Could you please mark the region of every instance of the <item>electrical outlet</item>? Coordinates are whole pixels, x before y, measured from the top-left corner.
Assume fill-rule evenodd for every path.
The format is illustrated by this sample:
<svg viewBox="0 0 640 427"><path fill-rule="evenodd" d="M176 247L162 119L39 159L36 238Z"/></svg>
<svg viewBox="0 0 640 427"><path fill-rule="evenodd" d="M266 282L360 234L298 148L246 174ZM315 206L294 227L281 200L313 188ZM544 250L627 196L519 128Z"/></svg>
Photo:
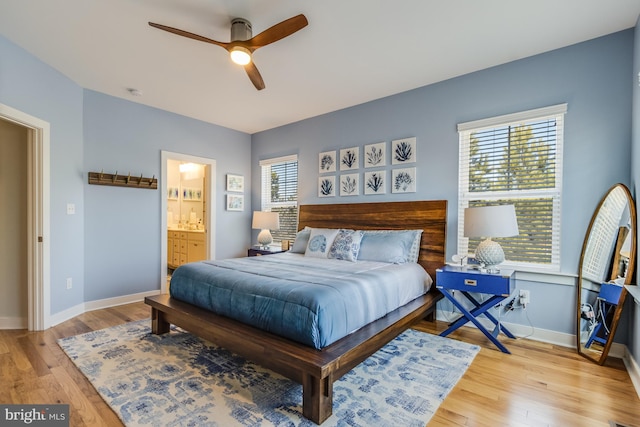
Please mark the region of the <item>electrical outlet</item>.
<svg viewBox="0 0 640 427"><path fill-rule="evenodd" d="M528 305L530 302L530 294L529 290L520 290L519 297L520 306L521 305L524 307Z"/></svg>
<svg viewBox="0 0 640 427"><path fill-rule="evenodd" d="M72 278L67 278L66 281L66 289L72 289L73 284L72 282Z"/></svg>

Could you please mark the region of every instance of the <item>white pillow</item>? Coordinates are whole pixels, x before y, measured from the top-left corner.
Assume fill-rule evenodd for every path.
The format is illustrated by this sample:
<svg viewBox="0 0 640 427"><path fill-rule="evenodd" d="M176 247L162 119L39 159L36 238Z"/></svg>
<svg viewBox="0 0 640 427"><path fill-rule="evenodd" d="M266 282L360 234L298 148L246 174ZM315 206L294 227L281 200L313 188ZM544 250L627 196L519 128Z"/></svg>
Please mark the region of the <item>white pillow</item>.
<svg viewBox="0 0 640 427"><path fill-rule="evenodd" d="M308 244L305 252L305 256L321 258L327 258L332 245L338 233L339 229L333 229L311 228L311 231Z"/></svg>
<svg viewBox="0 0 640 427"><path fill-rule="evenodd" d="M304 254L309 240L311 228L306 226L304 229L300 230L297 234L291 249L290 248L290 252L295 253Z"/></svg>
<svg viewBox="0 0 640 427"><path fill-rule="evenodd" d="M409 262L417 263L419 254L421 237L423 230L366 230L360 244L360 249L357 259L361 260L385 262L400 264Z"/></svg>

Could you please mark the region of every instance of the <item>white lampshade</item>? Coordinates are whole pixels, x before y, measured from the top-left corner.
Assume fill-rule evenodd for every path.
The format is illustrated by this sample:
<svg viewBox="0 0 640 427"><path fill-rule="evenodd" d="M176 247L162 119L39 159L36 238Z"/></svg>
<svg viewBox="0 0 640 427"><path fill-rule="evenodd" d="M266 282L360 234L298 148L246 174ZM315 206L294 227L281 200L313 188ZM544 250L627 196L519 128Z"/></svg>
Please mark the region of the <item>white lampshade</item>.
<svg viewBox="0 0 640 427"><path fill-rule="evenodd" d="M498 205L496 206L487 206L466 208L464 215L464 237L508 237L518 235L519 233L515 209L514 205Z"/></svg>
<svg viewBox="0 0 640 427"><path fill-rule="evenodd" d="M519 235L517 220L514 205L498 205L492 206L466 208L464 214L464 237L485 237L486 239L478 245L475 254L475 259L490 270L495 270L495 266L504 261L504 252L499 244L491 240L492 237L507 237Z"/></svg>
<svg viewBox="0 0 640 427"><path fill-rule="evenodd" d="M258 236L258 241L263 247L267 247L273 240L270 231L279 229L279 214L275 212L254 211L253 215L252 224L252 229L261 229L261 230Z"/></svg>

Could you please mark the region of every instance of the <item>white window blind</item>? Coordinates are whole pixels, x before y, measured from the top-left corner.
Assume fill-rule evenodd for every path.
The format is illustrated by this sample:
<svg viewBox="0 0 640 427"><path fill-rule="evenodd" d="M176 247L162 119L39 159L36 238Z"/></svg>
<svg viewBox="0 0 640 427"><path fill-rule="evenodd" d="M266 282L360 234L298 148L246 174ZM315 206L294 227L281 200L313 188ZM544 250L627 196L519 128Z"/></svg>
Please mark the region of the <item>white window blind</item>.
<svg viewBox="0 0 640 427"><path fill-rule="evenodd" d="M280 230L272 230L273 242L279 242L284 239L287 240L294 240L296 235L298 218L297 200L298 190L298 164L297 155L293 155L276 158L263 160L259 163L261 167L261 211L279 212Z"/></svg>
<svg viewBox="0 0 640 427"><path fill-rule="evenodd" d="M505 264L515 267L558 271L560 267L560 212L561 204L563 121L566 110L566 104L554 106L487 119L459 124L459 196L458 229L458 254L473 253L482 238L466 238L463 234L465 208L491 205L514 204L520 233L514 237L492 239L500 243L505 253Z"/></svg>

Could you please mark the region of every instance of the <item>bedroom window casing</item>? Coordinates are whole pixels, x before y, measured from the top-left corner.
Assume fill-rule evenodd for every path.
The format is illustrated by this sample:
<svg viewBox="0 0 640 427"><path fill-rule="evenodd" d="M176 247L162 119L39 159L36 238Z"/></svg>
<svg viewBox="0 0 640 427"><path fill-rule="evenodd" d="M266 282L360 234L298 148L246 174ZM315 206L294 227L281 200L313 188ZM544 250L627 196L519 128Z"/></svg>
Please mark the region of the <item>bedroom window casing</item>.
<svg viewBox="0 0 640 427"><path fill-rule="evenodd" d="M292 155L268 159L260 161L261 173L261 211L279 212L280 230L271 230L274 242L280 242L283 240L294 240L297 231L298 215L298 205L297 201L298 191L298 155Z"/></svg>
<svg viewBox="0 0 640 427"><path fill-rule="evenodd" d="M526 270L560 271L560 233L564 115L567 109L566 103L553 106L481 120L459 124L459 187L458 210L458 254L472 254L482 238L468 238L464 236L464 210L468 207L508 204L515 206L520 235L512 237L491 239L500 243L505 253L504 266Z"/></svg>

